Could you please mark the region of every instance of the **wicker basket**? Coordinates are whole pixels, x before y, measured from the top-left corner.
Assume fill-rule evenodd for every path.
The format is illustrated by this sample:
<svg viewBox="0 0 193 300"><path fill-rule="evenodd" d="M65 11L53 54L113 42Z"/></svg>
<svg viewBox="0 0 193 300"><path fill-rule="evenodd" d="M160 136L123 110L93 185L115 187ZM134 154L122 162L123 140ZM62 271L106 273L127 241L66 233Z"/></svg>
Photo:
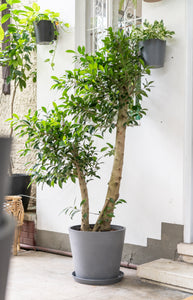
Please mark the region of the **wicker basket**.
<svg viewBox="0 0 193 300"><path fill-rule="evenodd" d="M8 214L13 216L16 220L16 225L14 238L13 249L13 255L17 255L17 253L20 249L20 241L21 227L23 224L24 215L24 211L22 201L20 196L6 196L5 198L4 205L4 209Z"/></svg>

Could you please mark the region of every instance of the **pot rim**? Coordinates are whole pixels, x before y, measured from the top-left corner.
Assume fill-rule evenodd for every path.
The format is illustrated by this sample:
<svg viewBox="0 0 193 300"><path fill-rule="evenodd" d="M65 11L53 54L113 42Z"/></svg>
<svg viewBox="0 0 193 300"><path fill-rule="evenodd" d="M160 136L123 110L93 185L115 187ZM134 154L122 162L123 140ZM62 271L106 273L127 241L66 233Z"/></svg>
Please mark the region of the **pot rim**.
<svg viewBox="0 0 193 300"><path fill-rule="evenodd" d="M89 233L98 234L105 233L103 234L108 233L113 233L121 231L126 231L126 227L125 227L121 225L111 224L111 228L113 229L117 229L114 231L81 231L79 230L81 226L80 224L78 225L73 225L69 227L69 231L74 231L84 233ZM96 224L90 224L90 226L94 226Z"/></svg>

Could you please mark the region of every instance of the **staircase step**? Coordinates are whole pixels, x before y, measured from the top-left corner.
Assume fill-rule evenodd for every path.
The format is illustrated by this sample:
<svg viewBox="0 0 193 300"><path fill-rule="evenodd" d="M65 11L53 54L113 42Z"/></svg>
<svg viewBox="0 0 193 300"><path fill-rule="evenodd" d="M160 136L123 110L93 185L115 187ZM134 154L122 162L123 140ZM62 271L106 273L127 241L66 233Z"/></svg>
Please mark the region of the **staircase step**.
<svg viewBox="0 0 193 300"><path fill-rule="evenodd" d="M177 250L178 254L188 256L192 256L193 258L193 244L191 244L181 243L177 245Z"/></svg>
<svg viewBox="0 0 193 300"><path fill-rule="evenodd" d="M193 265L182 262L174 261L166 259L160 259L147 263L138 266L137 272L137 276L141 278L152 282L157 284L169 286L169 287L188 292L193 293Z"/></svg>

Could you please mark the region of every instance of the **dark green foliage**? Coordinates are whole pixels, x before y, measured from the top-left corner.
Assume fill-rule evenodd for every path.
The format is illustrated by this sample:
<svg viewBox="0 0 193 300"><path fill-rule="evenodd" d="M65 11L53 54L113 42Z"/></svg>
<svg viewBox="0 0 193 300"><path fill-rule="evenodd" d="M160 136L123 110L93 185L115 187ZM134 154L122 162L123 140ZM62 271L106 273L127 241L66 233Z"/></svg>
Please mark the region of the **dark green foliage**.
<svg viewBox="0 0 193 300"><path fill-rule="evenodd" d="M22 121L15 116L11 124L20 136L27 135L26 146L21 155L25 155L34 148L36 155L36 164L32 166L31 171L34 180L39 183L41 182L53 187L57 182L60 187L70 178L75 183L77 176L82 182L80 186L82 197L80 209L75 206L66 208L64 213L70 213L71 217L82 209L82 223L88 219L88 200L86 183L90 180L96 178L101 163L101 156L116 155L116 161L121 162L113 171L115 175L117 170L122 170L126 126L132 126L139 125L139 121L146 113L146 109L142 107L142 100L143 96L147 97L152 81L148 82L145 76L150 74L149 68L145 65L139 54L138 40L133 39L132 35L126 36L123 31L113 32L112 28L109 28L105 39L103 48L94 54L87 54L84 47L78 47L78 52L68 51L75 54L74 58L77 68L71 71L66 71L64 76L60 77L53 76L54 84L52 88L61 91L61 106L54 103L51 112L42 106L42 112L36 112L32 117L30 111ZM111 222L116 205L126 201L110 195L105 201L104 207L99 213L103 216L97 220L97 230L103 230L98 225L103 226L105 222ZM105 131L117 131L119 147L108 142L98 151L94 143L98 139L103 141ZM120 186L121 174L116 177L115 185ZM112 184L110 180L108 185Z"/></svg>
<svg viewBox="0 0 193 300"><path fill-rule="evenodd" d="M32 177L37 183L44 182L53 187L56 183L61 187L69 178L75 183L77 176L77 165L79 166L83 174L87 179L88 182L92 177L98 177L97 172L99 168L99 162L98 153L92 139L93 133L97 129L91 125L86 125L84 126L80 123L68 121L66 114L63 110L63 105L58 106L53 102L53 109L47 113L46 107L42 107L43 115L37 112L32 116L28 113L23 120L18 120L18 118L15 114L16 121L12 121L12 126L15 126L15 130L19 130L19 136L27 135L27 140L25 144L25 149L21 151L24 156L33 148L36 154L36 162L30 170Z"/></svg>
<svg viewBox="0 0 193 300"><path fill-rule="evenodd" d="M120 99L122 99L123 105L127 105L127 112L128 116L127 123L128 126L138 125L138 120L142 118L147 112L141 105L142 96L146 97L149 90L151 82L148 82L144 79L141 84L138 84L145 74L150 74L150 70L145 66L143 61L139 56L139 51L138 44L129 36L124 35L123 31L119 31L115 33L109 27L108 35L104 40L104 47L99 51L94 54L87 54L84 47L78 47L78 52L75 57L75 62L78 64L79 68L69 71L61 78L53 77L55 83L52 88L62 90L62 98L64 101L64 108L74 117L78 117L81 123L90 121L104 129L108 129L111 133L116 126L117 115L120 104ZM75 94L66 93L71 89L75 90Z"/></svg>

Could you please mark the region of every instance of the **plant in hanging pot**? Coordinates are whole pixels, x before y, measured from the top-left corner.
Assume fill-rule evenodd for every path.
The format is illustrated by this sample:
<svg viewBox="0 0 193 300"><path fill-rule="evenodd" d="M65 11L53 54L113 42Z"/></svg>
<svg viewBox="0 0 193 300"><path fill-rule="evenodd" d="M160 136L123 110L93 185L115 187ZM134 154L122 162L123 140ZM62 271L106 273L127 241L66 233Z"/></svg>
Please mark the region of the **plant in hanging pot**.
<svg viewBox="0 0 193 300"><path fill-rule="evenodd" d="M140 120L146 113L146 109L142 107L142 96L147 96L151 83L144 79L140 86L139 81L144 76L151 73L140 57L136 40L120 31L115 32L109 27L107 36L103 41L104 46L94 54L87 54L84 47L78 47L78 52L68 51L74 53L74 57L77 67L72 71L66 71L65 75L59 78L52 77L55 82L52 89L57 89L62 92L60 105L53 103L53 108L49 111L43 106L41 112L37 112L33 115L29 112L24 119L13 118L11 124L20 136L27 135L26 147L21 154L25 155L34 148L36 152L36 163L29 169L33 178L37 183L45 183L52 187L57 183L61 187L70 179L74 182L78 180L81 194L80 207L66 207L64 211L72 216L76 213L81 212L81 225L70 227L70 237L75 269L73 276L78 282L90 284L108 284L120 281L123 275L120 271L120 264L124 239L125 228L121 226L111 225L117 205L127 202L119 197L119 190L121 181L125 147L126 126L137 126ZM98 172L101 166L103 156L113 156L114 160L105 198L94 225L89 223L89 196L87 186L90 180L99 178ZM106 132L114 133L116 130L116 137L113 144L104 137ZM104 144L101 149L95 143L98 138Z"/></svg>
<svg viewBox="0 0 193 300"><path fill-rule="evenodd" d="M164 66L165 53L166 45L166 39L172 38L175 32L173 31L167 30L167 29L164 24L163 20L159 21L155 20L153 24L151 24L146 20L145 20L142 26L137 27L133 27L133 30L131 31L131 35L139 41L142 56L146 64L150 66L155 68L159 68Z"/></svg>
<svg viewBox="0 0 193 300"><path fill-rule="evenodd" d="M0 52L0 65L9 69L8 75L6 80L7 84L13 83L12 87L13 89L11 97L10 106L10 117L12 118L14 114L14 102L16 97L16 93L19 88L21 92L26 88L27 84L31 78L34 83L36 80L36 70L34 70L33 65L32 57L35 52L36 48L36 44L34 39L26 27L20 26L18 15L19 10L14 9L12 5L19 2L16 0L8 0L6 4L2 4L0 7L1 10L5 9L9 6L9 13L4 15L0 22L4 23L10 18L12 22L8 26L5 36L3 43L2 41L3 46ZM11 156L10 161L10 166L9 170L10 176L10 185L8 191L8 195L22 195L23 206L25 211L27 211L31 189L29 186L30 180L30 176L25 174L13 174L13 160ZM13 132L11 128L10 137L12 137Z"/></svg>
<svg viewBox="0 0 193 300"><path fill-rule="evenodd" d="M21 4L21 0L7 0L5 4L0 5L0 10L3 11L9 9L9 12L2 17L1 22L3 25L9 18L12 23L8 25L4 40L2 43L3 47L0 51L0 65L9 69L8 75L6 81L7 84L13 83L12 84L13 91L12 91L10 107L10 117L13 118L14 114L14 104L18 88L22 92L27 86L28 81L31 80L34 84L36 81L36 67L33 61L33 58L36 53L36 43L34 29L34 20L40 19L40 7L34 3L31 7L27 6L17 9L18 8L14 5ZM29 174L17 173L13 175L13 159L11 158L9 173L10 173L10 180L9 195L21 195L24 208L24 211L27 211L31 192L31 186L30 184L31 178ZM54 22L59 14L46 10L41 16L45 18L50 18ZM52 58L46 60L50 62L51 66L54 67L54 50L49 50L52 54ZM11 128L10 137L14 134Z"/></svg>
<svg viewBox="0 0 193 300"><path fill-rule="evenodd" d="M69 24L64 22L59 19L60 13L55 12L48 9L47 9L42 12L41 11L40 7L37 3L33 2L32 6L24 6L25 11L23 11L22 16L21 23L26 24L30 27L34 26L36 39L37 44L42 44L44 45L49 44L56 40L59 33L57 29L57 26L65 30L69 27Z"/></svg>

